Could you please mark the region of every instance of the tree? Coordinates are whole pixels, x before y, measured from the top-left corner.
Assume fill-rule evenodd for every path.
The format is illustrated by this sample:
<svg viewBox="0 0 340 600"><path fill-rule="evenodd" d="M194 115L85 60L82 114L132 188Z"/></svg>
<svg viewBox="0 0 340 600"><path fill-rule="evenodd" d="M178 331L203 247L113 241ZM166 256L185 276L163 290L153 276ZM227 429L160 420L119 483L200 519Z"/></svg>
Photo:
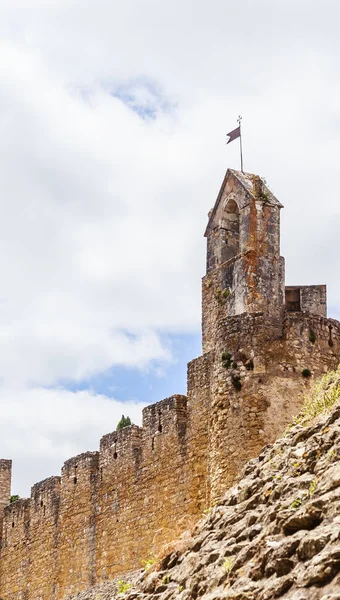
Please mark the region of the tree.
<svg viewBox="0 0 340 600"><path fill-rule="evenodd" d="M118 423L116 429L118 430L128 426L133 425L129 416L125 417L123 414L122 417Z"/></svg>

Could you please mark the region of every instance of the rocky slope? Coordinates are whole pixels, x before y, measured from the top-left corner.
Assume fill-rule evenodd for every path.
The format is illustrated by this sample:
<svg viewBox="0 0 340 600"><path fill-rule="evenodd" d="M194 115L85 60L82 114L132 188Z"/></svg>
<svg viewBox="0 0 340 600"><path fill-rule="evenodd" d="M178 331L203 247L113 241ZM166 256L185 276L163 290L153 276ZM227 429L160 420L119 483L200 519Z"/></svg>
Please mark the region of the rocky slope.
<svg viewBox="0 0 340 600"><path fill-rule="evenodd" d="M127 600L184 600L200 598L207 600L231 599L236 600L268 600L274 598L294 600L340 600L340 405L338 401L329 412L318 417L309 425L296 425L281 439L263 450L260 456L247 464L237 485L228 491L221 503L213 508L198 524L192 537L184 537L174 549L148 571L134 574L131 588L126 592L128 578L118 584L114 582L78 595L72 600L112 600L116 598ZM338 380L328 385L325 398L335 384L340 391L340 370Z"/></svg>

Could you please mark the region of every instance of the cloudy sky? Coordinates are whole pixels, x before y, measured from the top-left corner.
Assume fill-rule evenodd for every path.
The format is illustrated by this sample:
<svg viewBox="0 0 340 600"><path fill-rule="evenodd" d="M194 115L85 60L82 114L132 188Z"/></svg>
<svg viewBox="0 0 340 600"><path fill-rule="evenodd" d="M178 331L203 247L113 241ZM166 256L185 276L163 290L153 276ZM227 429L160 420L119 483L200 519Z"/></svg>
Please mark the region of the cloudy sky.
<svg viewBox="0 0 340 600"><path fill-rule="evenodd" d="M238 142L225 146L225 133L235 127L238 114L243 114L245 170L265 176L271 188L286 208L282 211L282 253L286 256L287 284L328 283L329 316L340 317L339 236L340 221L339 160L340 151L339 4L335 0L93 0L2 0L0 7L0 203L0 457L14 459L13 493L28 495L31 483L58 473L65 458L98 446L99 437L114 428L123 411L139 424L143 405L185 390L186 362L200 353L200 280L205 268L204 228L227 167L239 168Z"/></svg>

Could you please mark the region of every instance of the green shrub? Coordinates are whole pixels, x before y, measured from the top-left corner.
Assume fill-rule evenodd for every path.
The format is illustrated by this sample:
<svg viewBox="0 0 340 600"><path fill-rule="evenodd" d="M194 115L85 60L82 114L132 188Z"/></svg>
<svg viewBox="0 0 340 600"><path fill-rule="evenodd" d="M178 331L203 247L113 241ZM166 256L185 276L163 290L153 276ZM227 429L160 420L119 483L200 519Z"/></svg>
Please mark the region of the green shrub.
<svg viewBox="0 0 340 600"><path fill-rule="evenodd" d="M116 429L119 430L125 427L132 425L132 424L131 420L129 416L125 417L123 414L120 420L117 425Z"/></svg>
<svg viewBox="0 0 340 600"><path fill-rule="evenodd" d="M226 352L224 351L221 356L222 364L223 367L227 369L230 368L232 361L232 355L230 352Z"/></svg>
<svg viewBox="0 0 340 600"><path fill-rule="evenodd" d="M226 301L229 296L230 296L231 292L229 288L226 288L222 290L220 288L216 288L214 294L215 298L218 303L218 304L222 306L226 304Z"/></svg>
<svg viewBox="0 0 340 600"><path fill-rule="evenodd" d="M311 373L310 369L306 368L302 370L301 375L306 378L307 378L311 377Z"/></svg>
<svg viewBox="0 0 340 600"><path fill-rule="evenodd" d="M20 496L18 495L11 495L10 498L10 504L11 504L19 500L20 498Z"/></svg>

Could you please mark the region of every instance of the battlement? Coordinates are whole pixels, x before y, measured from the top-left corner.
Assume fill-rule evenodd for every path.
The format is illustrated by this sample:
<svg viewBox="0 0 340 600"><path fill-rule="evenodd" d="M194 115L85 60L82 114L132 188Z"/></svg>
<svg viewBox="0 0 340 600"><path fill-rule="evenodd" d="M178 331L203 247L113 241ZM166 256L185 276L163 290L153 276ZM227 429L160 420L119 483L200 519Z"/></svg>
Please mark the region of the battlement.
<svg viewBox="0 0 340 600"><path fill-rule="evenodd" d="M0 460L0 515L4 513L0 562L0 595L7 600L61 600L67 596L140 566L166 543L177 537L231 486L245 462L259 453L263 445L272 442L298 412L302 398L312 378L337 367L340 362L340 322L326 317L326 286L285 286L284 258L280 256L280 203L257 175L228 170L207 226L207 272L202 281L202 336L203 354L188 364L187 395L174 395L144 408L141 427L134 425L106 434L101 439L98 451L86 452L65 461L60 476L52 477L33 485L30 497L7 506L10 496L11 461Z"/></svg>
<svg viewBox="0 0 340 600"><path fill-rule="evenodd" d="M34 485L31 489L31 495L29 509L30 524L32 528L36 521L45 520L52 514L58 514L61 492L61 478L59 477L53 476Z"/></svg>
<svg viewBox="0 0 340 600"><path fill-rule="evenodd" d="M26 591L45 590L48 599L52 593L57 597L73 590L84 589L95 581L98 573L103 580L117 571L117 547L121 551L120 563L127 569L134 567L137 554L148 556L154 546L155 525L151 528L149 536L141 536L144 550L139 553L136 531L140 534L145 525L145 504L153 488L152 508L155 522L165 517L169 522L178 520L182 515L187 485L184 477L177 487L171 485L172 471L179 469L178 462L184 465L183 442L185 437L187 420L187 397L182 395L175 395L143 409L143 427L134 425L106 434L101 438L99 451L86 452L69 459L63 465L60 477L50 477L34 485L31 491L31 498L19 501L6 507L4 524L5 540L1 555L1 565L10 564ZM157 544L173 536L170 528L158 536ZM12 578L6 578L5 588L14 586ZM173 490L168 499L164 499L164 488ZM1 461L0 466L10 468L10 461ZM34 570L34 585L28 582ZM46 580L45 572L51 572L50 582ZM163 488L159 491L159 482L163 479ZM13 557L14 548L21 548ZM6 492L6 505L10 494ZM32 565L33 556L37 571ZM27 569L23 575L23 563Z"/></svg>
<svg viewBox="0 0 340 600"><path fill-rule="evenodd" d="M0 544L2 537L2 526L4 514L4 509L10 503L11 487L12 465L12 461L3 459L0 462Z"/></svg>
<svg viewBox="0 0 340 600"><path fill-rule="evenodd" d="M185 425L187 417L187 397L183 395L174 395L157 403L149 406L143 409L143 428L146 434L153 436L162 433L168 433L173 428L181 427L185 429Z"/></svg>
<svg viewBox="0 0 340 600"><path fill-rule="evenodd" d="M25 522L26 518L29 513L31 501L30 498L23 498L6 506L4 513L5 513L5 522L11 525L10 529L11 527L13 530L16 524Z"/></svg>
<svg viewBox="0 0 340 600"><path fill-rule="evenodd" d="M313 285L311 286L285 286L285 307L287 311L302 312L306 311L312 314L316 314L327 318L327 291L325 285Z"/></svg>
<svg viewBox="0 0 340 600"><path fill-rule="evenodd" d="M47 496L52 492L54 493L56 489L60 489L61 478L56 476L52 476L41 481L33 485L31 489L31 498L34 503L41 501L42 497Z"/></svg>
<svg viewBox="0 0 340 600"><path fill-rule="evenodd" d="M12 464L12 460L1 459L0 462L0 515L2 512L4 507L9 503L11 487Z"/></svg>
<svg viewBox="0 0 340 600"><path fill-rule="evenodd" d="M115 460L118 456L118 455L118 450L120 454L134 446L138 446L141 444L142 436L142 428L135 425L131 425L115 431L105 435L101 438L100 443L100 451L101 453L109 451L114 453L112 454L117 454L117 456L114 456Z"/></svg>
<svg viewBox="0 0 340 600"><path fill-rule="evenodd" d="M11 469L12 467L12 460L4 459L0 459L0 471L7 471Z"/></svg>
<svg viewBox="0 0 340 600"><path fill-rule="evenodd" d="M12 547L22 548L26 545L26 541L28 538L31 501L28 497L27 499L21 499L9 505L5 509L4 514L3 527L2 548L7 550Z"/></svg>

